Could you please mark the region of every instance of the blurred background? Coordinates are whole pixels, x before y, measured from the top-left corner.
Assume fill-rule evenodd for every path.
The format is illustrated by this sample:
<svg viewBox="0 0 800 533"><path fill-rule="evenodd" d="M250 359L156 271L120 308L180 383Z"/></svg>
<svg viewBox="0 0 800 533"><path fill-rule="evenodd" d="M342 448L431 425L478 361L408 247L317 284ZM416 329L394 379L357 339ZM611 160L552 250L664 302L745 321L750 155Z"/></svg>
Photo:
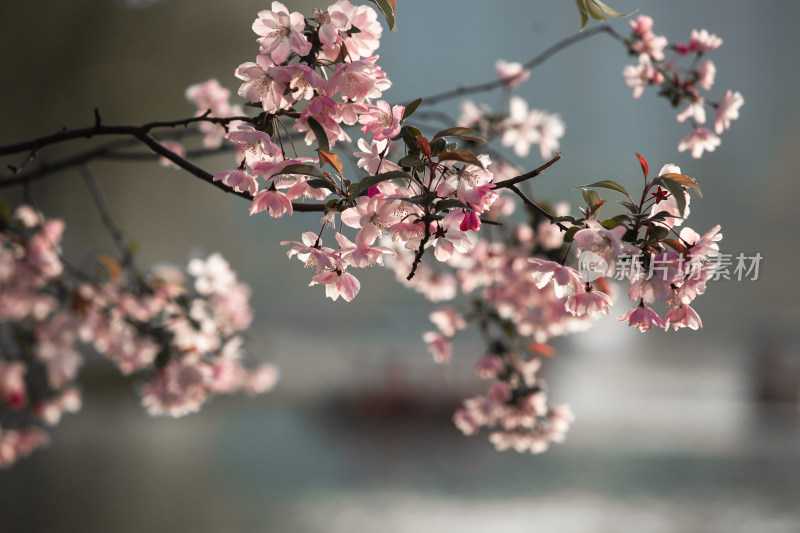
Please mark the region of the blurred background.
<svg viewBox="0 0 800 533"><path fill-rule="evenodd" d="M634 101L620 74L624 65L634 62L617 42L602 34L560 53L535 71L516 92L537 108L559 113L566 124L562 160L534 183L537 196L579 204L577 185L607 178L635 188L642 177L634 153L644 154L654 171L671 162L700 179L705 198L692 198L690 225L701 233L720 222L725 253L764 256L757 281L716 281L696 304L705 326L700 332L642 334L607 317L588 333L562 340L546 371L553 403L569 402L578 418L564 443L539 456L495 452L485 436L463 437L449 420L461 400L486 388L471 372L482 348L474 336L458 336L451 366L434 366L421 340L432 305L396 284L392 272L378 269L361 274L362 291L352 304L328 301L320 287L307 288L310 273L286 258L280 243L316 225L316 214L288 218L248 217L247 204L183 173L148 162L96 162L92 166L122 227L139 242L141 264L185 263L190 254L221 252L252 289L256 317L247 345L251 357L279 365L283 379L272 393L256 399L219 397L197 414L180 420L152 419L139 407L133 380L121 378L110 363L90 356L81 374L85 407L53 430L53 444L0 474L0 531L143 531L472 532L492 530L582 532L795 532L800 530L800 436L797 406L800 358L796 220L800 161L800 74L793 59L800 48L797 1L648 1L640 7L671 42L687 42L692 28L706 28L724 39L724 45L710 56L718 70L712 97L719 99L727 88L744 94L745 104L717 150L696 161L675 149L689 126L675 122L676 111L651 91ZM69 2L31 1L2 3L0 145L93 123L92 108L99 108L106 125L184 118L194 112L182 95L187 86L214 77L236 93L235 67L258 53L251 22L270 2L73 0ZM580 27L574 2L515 0L489 2L399 0L397 34L385 31L378 62L394 83L385 99L397 103L494 78L495 59L524 62ZM38 181L34 193L45 214L66 219L65 256L74 260L112 247L77 168ZM197 161L212 174L234 166L230 154ZM507 110L507 92L475 95L474 101ZM53 159L92 144L76 141L41 153ZM320 3L286 0L287 7L307 14ZM542 164L536 155L523 159L507 156L526 170ZM616 0L612 6L624 12L641 6L634 0ZM0 201L20 202L21 190L2 190ZM627 35L628 20L616 20L612 26ZM456 101L439 108L457 118Z"/></svg>

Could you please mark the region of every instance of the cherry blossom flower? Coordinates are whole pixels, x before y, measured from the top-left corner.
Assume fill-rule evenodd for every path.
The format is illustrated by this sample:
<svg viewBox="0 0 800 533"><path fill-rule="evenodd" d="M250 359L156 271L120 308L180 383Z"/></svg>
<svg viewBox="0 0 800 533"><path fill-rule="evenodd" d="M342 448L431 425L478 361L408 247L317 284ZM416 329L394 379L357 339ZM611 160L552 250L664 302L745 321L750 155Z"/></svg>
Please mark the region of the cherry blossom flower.
<svg viewBox="0 0 800 533"><path fill-rule="evenodd" d="M701 157L704 151L712 152L721 144L721 140L709 130L701 128L695 128L692 132L681 140L678 146L678 151L682 152L688 149L691 153L691 156L696 159Z"/></svg>
<svg viewBox="0 0 800 533"><path fill-rule="evenodd" d="M583 292L577 292L568 297L565 303L566 310L575 316L583 316L587 315L591 317L599 315L608 315L610 307L613 303L612 299L609 295L594 289L587 284Z"/></svg>
<svg viewBox="0 0 800 533"><path fill-rule="evenodd" d="M697 77L697 85L704 90L710 90L714 84L716 72L716 68L714 64L711 60L706 60L696 69Z"/></svg>
<svg viewBox="0 0 800 533"><path fill-rule="evenodd" d="M730 122L739 118L739 108L743 105L744 101L743 97L739 91L734 93L728 89L722 99L716 107L714 122L714 129L717 134L721 134L725 130L730 128Z"/></svg>
<svg viewBox="0 0 800 533"><path fill-rule="evenodd" d="M670 309L665 318L665 330L668 330L671 324L676 332L680 328L687 327L691 329L696 330L702 327L702 322L697 312L687 304L680 304Z"/></svg>
<svg viewBox="0 0 800 533"><path fill-rule="evenodd" d="M398 165L383 157L386 151L386 147L389 142L388 138L382 141L373 141L369 145L365 139L361 138L357 141L358 146L362 151L353 153L354 156L359 158L357 162L357 166L364 169L371 175L376 175L383 172L387 172L401 169Z"/></svg>
<svg viewBox="0 0 800 533"><path fill-rule="evenodd" d="M635 307L616 321L628 321L630 326L635 327L641 332L649 331L654 326L662 330L665 326L664 321L649 307L642 304Z"/></svg>
<svg viewBox="0 0 800 533"><path fill-rule="evenodd" d="M430 313L429 318L436 326L442 334L448 337L453 337L458 330L462 330L466 328L467 324L462 315L454 307L441 307Z"/></svg>
<svg viewBox="0 0 800 533"><path fill-rule="evenodd" d="M245 170L241 169L237 169L220 172L214 176L213 181L220 181L237 192L246 192L253 196L258 192L258 185L254 177Z"/></svg>
<svg viewBox="0 0 800 533"><path fill-rule="evenodd" d="M256 214L264 211L268 211L270 216L274 218L279 218L286 214L293 215L293 207L291 201L287 198L285 194L277 191L274 186L256 194L251 204L250 211L250 215Z"/></svg>
<svg viewBox="0 0 800 533"><path fill-rule="evenodd" d="M326 46L331 47L341 40L340 33L349 30L352 26L348 17L339 5L334 4L325 11L318 9L314 9L314 19L319 25L319 38L321 43Z"/></svg>
<svg viewBox="0 0 800 533"><path fill-rule="evenodd" d="M270 113L275 113L284 108L288 108L291 103L285 94L287 87L291 80L290 73L284 70L272 68L276 65L269 56L262 54L257 57L255 63L247 62L240 65L235 72L235 76L244 81L238 90L238 94L252 102L261 102L264 110Z"/></svg>
<svg viewBox="0 0 800 533"><path fill-rule="evenodd" d="M315 275L309 285L310 286L321 284L325 285L326 293L326 297L331 298L334 302L341 296L345 301L349 302L353 300L359 291L360 287L359 281L352 275L338 268L334 270L324 270Z"/></svg>
<svg viewBox="0 0 800 533"><path fill-rule="evenodd" d="M623 68L623 74L626 86L633 89L633 97L637 99L643 94L644 90L652 84L657 85L663 83L663 75L653 67L649 54L639 54L639 66L628 65Z"/></svg>
<svg viewBox="0 0 800 533"><path fill-rule="evenodd" d="M525 69L521 63L513 62L507 62L499 58L495 63L495 70L498 77L508 89L515 89L527 80L530 75L530 69Z"/></svg>
<svg viewBox="0 0 800 533"><path fill-rule="evenodd" d="M510 99L509 117L506 122L507 127L501 139L503 145L509 147L513 146L514 153L520 157L526 157L532 144L538 143L540 147L540 153L543 158L551 157L553 151L558 149L559 145L558 139L564 135L564 125L559 116L534 109L529 111L527 102L519 97L515 96Z"/></svg>
<svg viewBox="0 0 800 533"><path fill-rule="evenodd" d="M402 118L405 108L399 105L396 105L390 108L389 104L385 101L381 100L375 106L370 106L367 113L360 116L359 121L363 126L360 130L364 133L368 133L372 134L375 141L380 141L395 137L400 131Z"/></svg>
<svg viewBox="0 0 800 533"><path fill-rule="evenodd" d="M444 335L438 332L430 331L423 333L423 339L433 357L434 362L440 364L445 364L450 362L452 354L451 340Z"/></svg>
<svg viewBox="0 0 800 533"><path fill-rule="evenodd" d="M715 50L721 46L723 42L723 40L715 35L710 33L705 29L700 30L692 30L690 38L690 48L698 53L704 53Z"/></svg>
<svg viewBox="0 0 800 533"><path fill-rule="evenodd" d="M305 27L305 20L302 14L298 12L289 13L285 5L277 1L272 1L272 10L265 10L258 13L258 17L252 27L254 32L261 36L258 40L262 53L271 55L276 64L284 63L292 51L301 56L307 55L311 50L311 44L302 33Z"/></svg>

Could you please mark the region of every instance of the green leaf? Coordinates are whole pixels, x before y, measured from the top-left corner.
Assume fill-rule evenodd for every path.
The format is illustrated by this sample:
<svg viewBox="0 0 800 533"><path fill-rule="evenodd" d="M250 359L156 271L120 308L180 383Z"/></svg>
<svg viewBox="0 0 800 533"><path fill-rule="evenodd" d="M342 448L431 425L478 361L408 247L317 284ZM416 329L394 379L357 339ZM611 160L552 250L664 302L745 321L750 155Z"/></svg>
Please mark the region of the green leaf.
<svg viewBox="0 0 800 533"><path fill-rule="evenodd" d="M422 132L417 128L413 126L409 125L404 125L401 129L401 131L399 135L403 140L406 145L408 150L410 154L418 154L420 151L416 144L416 138L422 135Z"/></svg>
<svg viewBox="0 0 800 533"><path fill-rule="evenodd" d="M417 168L423 166L423 163L420 159L418 154L410 154L398 160L397 164L402 167L406 167Z"/></svg>
<svg viewBox="0 0 800 533"><path fill-rule="evenodd" d="M419 196L407 198L401 198L402 200L413 204L418 205L425 207L429 205L438 198L435 194L429 194L424 196Z"/></svg>
<svg viewBox="0 0 800 533"><path fill-rule="evenodd" d="M564 242L572 242L574 238L575 233L581 229L579 226L574 226L569 228L568 229L564 235Z"/></svg>
<svg viewBox="0 0 800 533"><path fill-rule="evenodd" d="M619 203L628 209L631 213L636 214L638 211L638 207L631 202L620 201Z"/></svg>
<svg viewBox="0 0 800 533"><path fill-rule="evenodd" d="M680 216L683 218L686 204L685 194L683 188L679 182L672 179L661 176L653 179L653 184L664 186L673 196L675 198Z"/></svg>
<svg viewBox="0 0 800 533"><path fill-rule="evenodd" d="M444 138L440 138L433 140L430 144L431 151L431 155L434 156L438 155L446 151L448 143Z"/></svg>
<svg viewBox="0 0 800 533"><path fill-rule="evenodd" d="M403 113L402 120L405 120L413 114L422 102L422 98L418 98L407 105Z"/></svg>
<svg viewBox="0 0 800 533"><path fill-rule="evenodd" d="M455 151L443 152L439 154L438 159L440 161L458 161L474 165L483 168L483 164L475 155L470 152L461 150L457 150Z"/></svg>
<svg viewBox="0 0 800 533"><path fill-rule="evenodd" d="M313 118L309 117L307 121L311 129L315 136L319 149L323 150L326 152L330 152L330 149L327 135L323 127Z"/></svg>
<svg viewBox="0 0 800 533"><path fill-rule="evenodd" d="M272 175L277 175L296 174L312 176L319 178L324 178L323 173L316 167L312 165L304 164L292 164L287 166L282 170Z"/></svg>
<svg viewBox="0 0 800 533"><path fill-rule="evenodd" d="M555 217L554 222L569 222L572 224L577 225L579 224L578 220L571 216L567 215L563 216Z"/></svg>
<svg viewBox="0 0 800 533"><path fill-rule="evenodd" d="M313 178L315 179L310 179L306 182L310 187L319 189L323 188L335 192L335 187L329 182L323 179Z"/></svg>
<svg viewBox="0 0 800 533"><path fill-rule="evenodd" d="M472 211L472 209L466 204L457 199L452 198L448 199L444 199L436 203L435 206L437 212L447 209L459 208L468 210Z"/></svg>
<svg viewBox="0 0 800 533"><path fill-rule="evenodd" d="M605 220L601 222L601 225L607 229L612 229L622 224L622 222L613 218L610 218Z"/></svg>
<svg viewBox="0 0 800 533"><path fill-rule="evenodd" d="M663 226L654 226L649 233L648 242L654 242L662 240L666 238L669 234L669 229Z"/></svg>
<svg viewBox="0 0 800 533"><path fill-rule="evenodd" d="M433 140L442 137L458 137L467 140L476 141L484 144L488 144L487 139L479 132L473 129L464 127L455 127L440 131L434 135Z"/></svg>
<svg viewBox="0 0 800 533"><path fill-rule="evenodd" d="M379 183L393 179L411 179L411 176L405 172L401 171L392 171L388 172L366 177L359 182L356 190L357 196L368 190L370 187Z"/></svg>
<svg viewBox="0 0 800 533"><path fill-rule="evenodd" d="M596 191L589 189L583 189L581 190L583 198L590 209L594 207L600 200L600 196Z"/></svg>
<svg viewBox="0 0 800 533"><path fill-rule="evenodd" d="M632 199L629 193L624 187L617 183L611 180L604 180L596 182L590 184L578 186L570 190L573 190L579 188L603 188L613 190L619 192L624 195L630 199Z"/></svg>
<svg viewBox="0 0 800 533"><path fill-rule="evenodd" d="M396 17L396 13L395 0L368 0L375 4L381 11L384 15L387 21L390 30L397 32L395 19Z"/></svg>

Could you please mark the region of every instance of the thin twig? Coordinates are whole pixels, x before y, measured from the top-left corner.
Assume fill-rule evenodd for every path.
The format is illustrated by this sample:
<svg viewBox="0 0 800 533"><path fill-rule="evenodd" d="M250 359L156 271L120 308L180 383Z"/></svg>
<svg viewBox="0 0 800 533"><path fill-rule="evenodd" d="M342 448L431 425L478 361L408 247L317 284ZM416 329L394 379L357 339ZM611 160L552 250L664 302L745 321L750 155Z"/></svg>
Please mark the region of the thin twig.
<svg viewBox="0 0 800 533"><path fill-rule="evenodd" d="M579 33L560 41L547 49L523 65L525 69L531 70L537 67L562 50L578 42L600 33L607 33L618 40L624 41L623 37L608 25L600 25ZM473 93L486 92L504 86L506 80L500 79L489 82L465 87L461 87L448 91L422 98L422 105L430 105L443 101Z"/></svg>
<svg viewBox="0 0 800 533"><path fill-rule="evenodd" d="M523 201L527 205L559 227L563 231L567 231L569 228L560 222L556 222L556 217L549 213L537 204L532 201L521 191L513 184L507 187L519 196Z"/></svg>
<svg viewBox="0 0 800 533"><path fill-rule="evenodd" d="M121 264L127 268L135 268L133 252L125 237L124 233L114 219L106 197L95 176L91 168L87 162L80 166L81 175L82 174L99 212L103 223L112 239L122 256Z"/></svg>

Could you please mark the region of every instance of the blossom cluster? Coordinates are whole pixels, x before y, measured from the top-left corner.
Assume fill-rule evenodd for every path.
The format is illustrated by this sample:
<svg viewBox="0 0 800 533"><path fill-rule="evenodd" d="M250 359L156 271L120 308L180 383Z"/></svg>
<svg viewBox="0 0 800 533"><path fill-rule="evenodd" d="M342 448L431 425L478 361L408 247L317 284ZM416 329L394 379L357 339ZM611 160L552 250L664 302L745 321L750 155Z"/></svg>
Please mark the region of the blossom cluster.
<svg viewBox="0 0 800 533"><path fill-rule="evenodd" d="M727 90L720 100L714 101L707 98L704 91L710 91L715 81L716 67L710 58L703 60L709 52L714 51L722 45L722 39L706 30L692 30L688 43L669 43L665 36L657 35L653 32L653 18L642 14L631 22L632 36L625 41L631 53L638 56L638 65L628 65L622 70L626 86L633 89L633 98L639 98L649 86L659 87L659 94L669 100L674 107L686 106L676 115L679 122L690 121L693 130L679 142L678 151L689 150L693 158L700 158L705 151L712 152L722 143L718 136L730 127L731 121L738 119L740 107L745 103L741 93ZM713 111L713 131L703 127L707 120L707 106ZM690 57L692 61L688 69L678 67L676 61L681 57ZM674 52L675 57L668 57L665 51Z"/></svg>
<svg viewBox="0 0 800 533"><path fill-rule="evenodd" d="M508 189L532 204L514 185L524 172L481 146L496 138L519 157L527 157L535 144L542 159L558 151L565 128L560 116L533 108L519 96L510 96L508 113L498 113L464 100L457 126L426 135L409 121L422 100L402 106L381 99L392 83L376 61L382 29L374 9L340 0L305 17L276 1L252 23L260 49L255 61L241 64L234 74L242 81L237 93L262 111L256 118L229 123L224 137L236 147L237 168L217 173L213 179L250 198L250 215L265 212L275 218L293 214L310 200L324 212L318 231L305 231L298 240L284 241L288 254L312 271L309 285L323 285L327 298L353 301L362 287L354 271L384 264L395 270L398 280L435 302L451 301L459 294L473 294L473 309L463 316L448 306L430 315L437 328L422 335L436 362L445 364L452 356L452 338L471 321L478 322L490 352L482 361L498 361L495 373L480 372L497 381L486 396L468 401L454 420L469 435L484 426L493 429L490 438L499 449L542 451L549 442L561 441L572 417L567 407L548 408L544 382L523 368L538 368L542 359L529 346L546 347L551 338L587 329L597 319L608 314L619 290L610 279L615 261L635 255L637 268L631 270L629 296L638 305L620 318L639 329L701 327L701 321L690 305L715 269L708 259L718 252L719 226L702 236L688 229L676 230L688 213L688 189L700 189L676 167L668 165L650 182L644 158L645 186L639 203L614 181L594 186L624 193L629 213L600 221L599 210L604 203L590 185L585 187L583 217L573 218L565 206L558 206L549 217L528 208L528 221L509 230L502 225L516 209ZM697 66L702 55L716 48L722 41L706 32L693 32L690 44L671 47L679 55L696 54L688 75L666 58L667 40L652 33L652 18L641 16L632 23L633 36L624 42L639 58L640 66L625 68L626 81L637 99L648 85L659 85L675 104L690 103L678 120L692 119L698 139L704 104L716 107L716 129L729 127L740 106L727 95L721 104L708 104L699 94L713 85L714 66L709 60ZM513 91L531 74L521 63L496 62L497 85ZM565 263L572 252L592 255L604 264L603 272L593 277ZM315 157L287 153L292 129L317 147ZM348 169L334 150L350 142L357 125L362 135L354 141L359 150L348 153L357 168ZM227 101L228 94L211 84L203 101ZM712 146L685 139L695 158ZM668 274L657 280L641 273L657 266ZM668 310L664 320L649 306L663 300ZM488 224L501 224L491 236L481 229ZM421 261L426 253L435 261Z"/></svg>
<svg viewBox="0 0 800 533"><path fill-rule="evenodd" d="M181 416L198 410L210 396L241 391L254 395L271 389L277 378L277 370L268 363L250 370L244 365L242 332L251 324L250 292L219 254L192 259L185 271L171 266L160 266L129 284L119 264L108 255L96 258L106 274L97 280L65 263L60 256L64 222L46 218L29 206L20 206L0 226L0 409L0 466L8 466L50 441L43 427L57 425L63 414L79 411L82 400L76 377L83 362L81 348L90 346L102 356L114 362L123 374L139 373L141 403L151 415Z"/></svg>

